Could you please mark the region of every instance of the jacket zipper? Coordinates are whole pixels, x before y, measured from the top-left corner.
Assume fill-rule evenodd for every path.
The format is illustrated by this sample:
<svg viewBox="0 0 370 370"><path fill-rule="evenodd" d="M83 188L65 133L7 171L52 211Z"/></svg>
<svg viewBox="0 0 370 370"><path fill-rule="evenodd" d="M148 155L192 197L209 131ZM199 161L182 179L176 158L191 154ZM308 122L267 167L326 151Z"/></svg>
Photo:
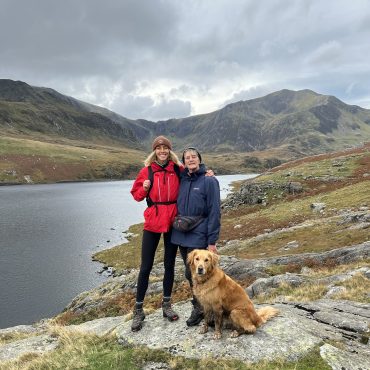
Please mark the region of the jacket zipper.
<svg viewBox="0 0 370 370"><path fill-rule="evenodd" d="M159 177L161 176L157 176L158 189L159 201L160 202L162 201L161 197L160 182Z"/></svg>
<svg viewBox="0 0 370 370"><path fill-rule="evenodd" d="M167 200L169 203L170 199L170 184L169 177L167 177L167 182L168 192L168 196Z"/></svg>
<svg viewBox="0 0 370 370"><path fill-rule="evenodd" d="M186 211L186 215L190 216L189 215L189 211L188 213L189 205L189 201L190 193L192 182L192 178L190 178L188 189L186 200L186 206L187 204Z"/></svg>

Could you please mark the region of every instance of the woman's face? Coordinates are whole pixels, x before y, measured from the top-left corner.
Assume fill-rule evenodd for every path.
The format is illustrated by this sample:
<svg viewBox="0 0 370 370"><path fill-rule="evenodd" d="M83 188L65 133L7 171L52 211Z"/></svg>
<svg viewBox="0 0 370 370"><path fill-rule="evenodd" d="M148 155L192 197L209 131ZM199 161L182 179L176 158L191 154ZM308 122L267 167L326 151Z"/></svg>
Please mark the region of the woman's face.
<svg viewBox="0 0 370 370"><path fill-rule="evenodd" d="M184 164L187 169L188 167L189 172L196 172L200 167L200 161L197 152L193 150L186 150L184 154Z"/></svg>
<svg viewBox="0 0 370 370"><path fill-rule="evenodd" d="M165 145L160 145L155 148L155 152L156 156L158 162L162 164L167 162L169 158L169 154L170 152L169 148Z"/></svg>

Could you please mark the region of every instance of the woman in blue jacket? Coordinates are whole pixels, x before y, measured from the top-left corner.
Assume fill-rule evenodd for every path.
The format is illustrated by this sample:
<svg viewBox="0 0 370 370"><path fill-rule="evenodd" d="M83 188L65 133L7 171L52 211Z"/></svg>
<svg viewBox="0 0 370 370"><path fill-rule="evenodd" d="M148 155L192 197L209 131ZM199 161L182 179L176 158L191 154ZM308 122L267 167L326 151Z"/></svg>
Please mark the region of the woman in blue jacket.
<svg viewBox="0 0 370 370"><path fill-rule="evenodd" d="M180 253L185 264L185 275L192 289L191 273L187 262L187 257L189 253L195 249L207 249L217 254L216 243L218 239L220 230L220 220L221 216L220 209L220 193L219 184L216 178L205 176L206 170L204 164L201 163L201 156L198 150L192 147L190 147L184 150L182 160L185 166L185 170L181 175L181 181L179 193L177 201L178 215L185 216L203 216L202 222L192 230L184 232L173 229L172 234L171 242L179 246ZM203 311L197 299L193 296L192 302L193 308L191 315L186 322L188 326L198 325L203 318Z"/></svg>

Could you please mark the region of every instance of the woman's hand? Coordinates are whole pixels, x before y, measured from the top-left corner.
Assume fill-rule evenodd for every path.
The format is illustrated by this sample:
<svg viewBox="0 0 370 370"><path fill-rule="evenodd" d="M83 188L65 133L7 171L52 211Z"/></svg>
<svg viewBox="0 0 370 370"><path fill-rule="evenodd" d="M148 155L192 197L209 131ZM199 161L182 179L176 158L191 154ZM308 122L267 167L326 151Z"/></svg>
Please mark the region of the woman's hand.
<svg viewBox="0 0 370 370"><path fill-rule="evenodd" d="M211 169L207 169L205 176L207 176L214 177L215 175L213 170Z"/></svg>
<svg viewBox="0 0 370 370"><path fill-rule="evenodd" d="M216 245L208 245L208 248L207 249L212 252L218 254L218 251Z"/></svg>
<svg viewBox="0 0 370 370"><path fill-rule="evenodd" d="M149 190L151 183L151 181L149 180L145 180L143 183L143 189L147 192Z"/></svg>

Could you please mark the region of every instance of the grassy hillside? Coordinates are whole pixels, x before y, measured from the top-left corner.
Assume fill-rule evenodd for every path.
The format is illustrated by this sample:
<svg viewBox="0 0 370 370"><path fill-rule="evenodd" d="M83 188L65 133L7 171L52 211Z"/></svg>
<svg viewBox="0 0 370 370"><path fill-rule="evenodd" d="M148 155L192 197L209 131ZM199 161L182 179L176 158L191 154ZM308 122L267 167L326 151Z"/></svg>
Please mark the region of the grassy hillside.
<svg viewBox="0 0 370 370"><path fill-rule="evenodd" d="M43 137L39 140L35 139L4 136L0 136L0 184L15 183L21 184L30 182L35 183L51 183L61 181L74 181L120 179L132 178L141 166L145 153L132 149L128 149L117 146L102 145L58 138L54 139Z"/></svg>
<svg viewBox="0 0 370 370"><path fill-rule="evenodd" d="M117 144L132 148L138 148L138 140L133 130L136 126L134 122L119 116L110 115L103 111L93 110L91 106L76 99L63 95L52 89L31 86L21 81L16 81L0 79L0 129L3 134L23 137L28 135L31 139L37 136L50 136L65 139L88 141L94 143Z"/></svg>
<svg viewBox="0 0 370 370"><path fill-rule="evenodd" d="M276 184L299 183L303 186L303 192L296 194L285 194L273 188L265 194L265 200L263 204L251 206L242 206L224 213L220 239L225 246L229 240L237 239L244 241L237 248L227 247L224 253L233 254L246 258L253 258L275 256L285 254L328 250L369 240L369 234L368 229L351 229L349 223L340 223L342 211L349 210L355 211L361 208L370 206L370 144L361 148L324 155L314 156L284 164L256 178L252 182L256 184L272 182ZM292 240L297 241L300 246L290 251L280 249ZM314 212L311 208L312 203L325 203L325 209L321 212ZM268 234L264 240L257 240L253 238L261 234ZM275 235L273 230L283 230ZM294 229L298 225L303 226Z"/></svg>
<svg viewBox="0 0 370 370"><path fill-rule="evenodd" d="M40 134L31 136L0 136L0 184L53 183L61 181L86 181L120 179L133 179L136 175L148 153L146 145L142 151L115 144L99 143L55 137ZM251 173L257 173L266 168L272 167L282 162L277 157L276 151L249 154L245 153L203 154L204 162L218 174ZM177 151L179 155L181 158L181 151Z"/></svg>

